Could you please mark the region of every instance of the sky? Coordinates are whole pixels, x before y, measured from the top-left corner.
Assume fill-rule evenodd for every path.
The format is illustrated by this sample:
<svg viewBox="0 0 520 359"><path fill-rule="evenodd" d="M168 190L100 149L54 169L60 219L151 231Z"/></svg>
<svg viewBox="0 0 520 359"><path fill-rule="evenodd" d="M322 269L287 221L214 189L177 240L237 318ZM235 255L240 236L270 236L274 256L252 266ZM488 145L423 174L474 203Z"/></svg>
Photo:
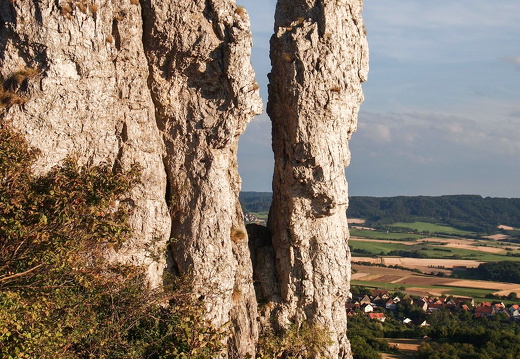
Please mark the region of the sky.
<svg viewBox="0 0 520 359"><path fill-rule="evenodd" d="M350 196L376 196L474 194L493 197L520 198L520 0L392 0L365 0L363 14L370 51L370 69L368 81L363 84L365 100L360 109L357 131L349 143L352 159L346 171ZM239 169L243 191L270 191L274 161L271 146L271 123L265 112L251 122L239 142ZM269 39L273 31L275 0L237 0L249 11L254 42L252 59L265 107L267 101L267 74L270 70Z"/></svg>

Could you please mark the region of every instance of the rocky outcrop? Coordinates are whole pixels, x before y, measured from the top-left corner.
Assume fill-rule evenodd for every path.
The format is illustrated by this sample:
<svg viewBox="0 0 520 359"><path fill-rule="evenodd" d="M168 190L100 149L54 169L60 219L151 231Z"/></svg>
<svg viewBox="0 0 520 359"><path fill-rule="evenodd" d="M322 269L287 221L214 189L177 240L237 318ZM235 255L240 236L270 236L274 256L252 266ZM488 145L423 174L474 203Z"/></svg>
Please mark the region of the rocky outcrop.
<svg viewBox="0 0 520 359"><path fill-rule="evenodd" d="M75 155L81 163L95 164L103 162L128 169L135 162L142 166L142 183L132 190L129 200L136 206L131 222L135 235L122 249L110 254L114 259L146 266L151 283L155 286L161 284L164 265L163 253L169 234L171 222L165 200L166 175L162 161L163 145L155 119L154 105L147 85L148 73L142 42L141 8L125 0L105 1L80 6L66 1L41 0L37 1L3 1L0 5L0 18L2 29L0 37L0 73L5 80L15 74L32 69L38 72L21 82L18 93L29 99L24 105L11 107L4 112L4 120L10 122L23 133L31 145L42 150L36 171L45 172L69 155Z"/></svg>
<svg viewBox="0 0 520 359"><path fill-rule="evenodd" d="M254 115L261 111L261 102L250 61L251 39L248 14L229 0L212 0L160 1L144 1L146 51L150 68L149 82L156 109L156 117L159 128L163 134L167 151L164 161L168 176L168 198L173 221L172 230L172 266L180 272L194 275L196 293L205 298L213 324L222 325L231 320L235 331L231 348L231 357L245 358L248 354L254 356L257 335L256 316L256 298L253 290L251 261L248 251L248 242L238 198L240 187L236 156L238 138Z"/></svg>
<svg viewBox="0 0 520 359"><path fill-rule="evenodd" d="M24 72L31 75L17 83L16 93L29 100L20 106L13 106L3 110L3 118L23 133L31 145L40 149L43 155L36 170L44 173L68 155L75 154L82 163L108 163L126 168L137 162L143 167L142 184L135 188L128 199L136 208L131 221L135 235L122 249L110 254L117 260L146 266L152 286L161 284L166 244L171 236L171 269L180 273L193 275L196 294L207 303L208 317L216 326L231 321L234 332L230 340L230 357L254 356L256 336L256 303L252 283L252 272L245 231L238 199L240 187L236 158L238 138L253 115L261 111L261 104L250 61L251 40L248 14L232 0L181 0L175 1L135 0L40 0L36 1L1 1L0 6L0 74L5 79Z"/></svg>
<svg viewBox="0 0 520 359"><path fill-rule="evenodd" d="M268 112L273 124L273 148L275 155L275 170L273 184L273 200L268 223L272 236L280 298L272 297L272 301L279 301L276 320L281 325L290 321L298 323L305 321L322 326L330 331L333 342L323 355L328 358L351 358L347 336L345 304L349 289L350 273L350 255L347 243L349 236L345 212L348 204L347 186L344 171L350 160L348 141L356 128L358 110L363 97L360 83L366 80L368 68L368 52L361 14L362 0L315 1L301 0L278 0L275 19L275 34L271 40L271 59L273 68L270 77Z"/></svg>

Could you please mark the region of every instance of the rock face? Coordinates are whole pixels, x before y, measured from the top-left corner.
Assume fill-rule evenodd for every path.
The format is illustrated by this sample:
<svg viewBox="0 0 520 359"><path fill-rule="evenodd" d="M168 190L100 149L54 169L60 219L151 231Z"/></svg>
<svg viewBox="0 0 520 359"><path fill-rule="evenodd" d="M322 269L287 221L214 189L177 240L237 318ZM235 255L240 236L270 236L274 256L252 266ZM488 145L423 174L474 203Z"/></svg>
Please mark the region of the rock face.
<svg viewBox="0 0 520 359"><path fill-rule="evenodd" d="M117 260L147 266L151 285L161 285L166 243L171 238L171 269L181 274L191 274L195 282L195 292L207 302L208 316L216 326L231 321L234 332L230 340L230 357L245 357L248 353L254 356L256 336L256 303L252 283L252 271L238 195L240 188L236 157L238 138L254 115L261 111L261 103L250 62L251 39L248 14L232 0L116 0L68 1L41 0L37 1L0 1L0 74L5 79L28 68L39 70L20 82L16 93L29 99L25 104L3 109L3 121L9 122L25 135L31 145L40 149L43 155L36 170L44 173L68 155L75 154L83 164L105 162L126 168L136 162L143 166L142 184L132 192L129 199L137 208L131 220L135 235L119 252L110 254Z"/></svg>
<svg viewBox="0 0 520 359"><path fill-rule="evenodd" d="M135 211L131 220L135 235L119 253L112 253L114 259L146 266L151 283L156 286L162 282L163 256L164 248L169 236L171 222L165 200L166 175L162 161L163 145L156 123L153 102L147 85L148 69L142 43L141 8L126 1L102 1L90 6L80 7L68 2L61 2L59 7L54 0L36 1L3 1L0 5L0 18L2 30L0 37L0 73L4 79L27 67L38 70L38 74L23 82L19 92L29 99L24 105L10 107L4 114L4 120L9 121L24 134L31 145L40 149L42 154L37 170L43 173L69 155L76 155L80 162L94 164L104 162L126 168L136 162L143 166L142 183L131 194L130 199L135 205Z"/></svg>
<svg viewBox="0 0 520 359"><path fill-rule="evenodd" d="M350 346L346 336L346 315L344 306L349 289L350 275L350 255L347 243L349 235L345 213L348 205L347 183L343 172L350 159L348 140L356 128L358 108L363 99L361 84L368 76L368 49L361 16L362 0L313 1L305 0L279 0L276 8L275 33L271 40L272 71L270 78L268 113L273 123L273 148L275 155L275 170L273 184L273 200L268 223L272 236L280 298L270 298L280 304L275 318L279 325L290 321L298 323L305 321L323 326L331 332L333 343L323 355L328 358L351 358Z"/></svg>
<svg viewBox="0 0 520 359"><path fill-rule="evenodd" d="M250 61L251 39L248 14L229 0L206 0L158 1L145 2L144 8L146 51L150 68L149 82L156 109L157 124L164 136L167 152L164 160L168 176L168 195L173 220L172 229L172 266L181 273L191 272L196 281L195 291L205 298L213 324L222 325L231 320L235 331L230 353L232 357L245 358L247 354L254 356L257 335L256 316L256 299L252 283L252 270L242 212L238 200L240 181L237 170L236 154L239 136L253 116L261 112L261 102Z"/></svg>

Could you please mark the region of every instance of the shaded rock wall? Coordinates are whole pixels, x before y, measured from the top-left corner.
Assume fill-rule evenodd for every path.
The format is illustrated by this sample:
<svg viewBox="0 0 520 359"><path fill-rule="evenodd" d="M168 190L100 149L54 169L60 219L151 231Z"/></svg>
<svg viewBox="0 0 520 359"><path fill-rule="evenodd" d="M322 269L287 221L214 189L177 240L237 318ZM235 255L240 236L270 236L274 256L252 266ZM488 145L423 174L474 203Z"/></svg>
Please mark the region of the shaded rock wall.
<svg viewBox="0 0 520 359"><path fill-rule="evenodd" d="M350 159L348 140L356 128L358 108L363 99L361 83L366 80L368 68L368 51L361 14L362 0L317 1L295 0L278 0L275 19L275 34L271 40L271 59L273 68L270 77L268 112L273 124L273 148L275 155L275 168L273 184L273 203L270 211L268 224L272 237L280 297L273 296L271 300L280 302L274 313L279 324L306 321L319 324L330 330L334 342L325 353L326 358L351 358L350 348L346 335L346 315L344 306L349 289L350 275L350 259L346 213L348 202L347 183L343 172Z"/></svg>

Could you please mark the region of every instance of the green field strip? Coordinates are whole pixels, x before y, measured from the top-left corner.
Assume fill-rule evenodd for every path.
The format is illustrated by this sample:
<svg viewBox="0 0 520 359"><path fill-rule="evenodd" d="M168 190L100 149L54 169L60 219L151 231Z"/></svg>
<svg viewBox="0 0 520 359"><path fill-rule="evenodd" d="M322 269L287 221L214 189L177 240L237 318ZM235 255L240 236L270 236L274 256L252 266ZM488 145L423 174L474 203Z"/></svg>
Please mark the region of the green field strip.
<svg viewBox="0 0 520 359"><path fill-rule="evenodd" d="M475 233L470 231L460 230L453 227L425 222L416 222L408 223L402 222L398 222L391 225L393 227L406 228L420 232L438 233L458 235L475 235Z"/></svg>
<svg viewBox="0 0 520 359"><path fill-rule="evenodd" d="M419 239L426 238L426 235L395 232L391 232L374 230L359 229L355 228L350 228L350 235L355 237L359 237L371 239L386 240L409 240L411 241Z"/></svg>
<svg viewBox="0 0 520 359"><path fill-rule="evenodd" d="M520 261L520 257L507 256L507 251L496 253L491 253L468 249L448 247L440 245L434 245L427 243L420 243L408 242L411 244L392 242L386 242L382 241L374 242L351 238L349 241L351 248L367 251L367 255L372 255L383 256L393 250L406 251L417 251L423 254L428 258L435 259L452 259L473 260L485 262L498 261ZM438 248L443 250L436 250L433 248ZM353 253L354 257L357 254Z"/></svg>

